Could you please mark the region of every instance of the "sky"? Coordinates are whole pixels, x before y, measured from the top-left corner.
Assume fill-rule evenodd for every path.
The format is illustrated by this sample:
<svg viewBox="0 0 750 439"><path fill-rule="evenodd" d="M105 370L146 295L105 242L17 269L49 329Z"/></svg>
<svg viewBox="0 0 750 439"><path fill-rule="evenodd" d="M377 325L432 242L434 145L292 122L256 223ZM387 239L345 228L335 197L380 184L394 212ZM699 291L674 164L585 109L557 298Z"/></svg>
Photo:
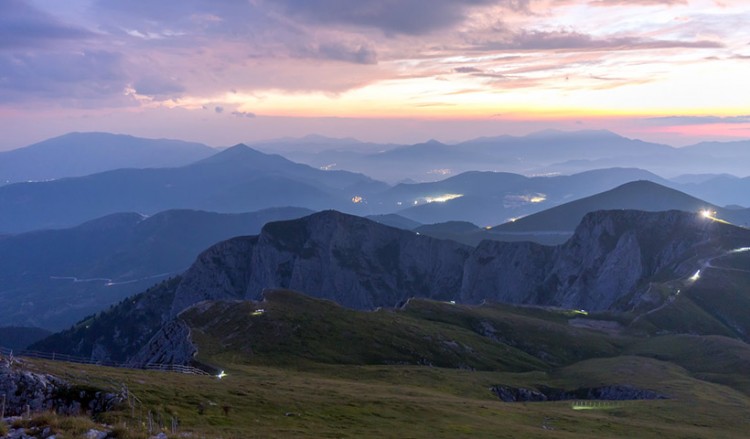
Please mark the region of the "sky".
<svg viewBox="0 0 750 439"><path fill-rule="evenodd" d="M379 142L411 143L434 139L450 142L482 136L527 133L543 129L609 129L625 136L680 146L703 140L750 139L750 2L744 0L184 0L0 0L0 150L15 148L72 131L102 131L198 141L217 146L313 133Z"/></svg>

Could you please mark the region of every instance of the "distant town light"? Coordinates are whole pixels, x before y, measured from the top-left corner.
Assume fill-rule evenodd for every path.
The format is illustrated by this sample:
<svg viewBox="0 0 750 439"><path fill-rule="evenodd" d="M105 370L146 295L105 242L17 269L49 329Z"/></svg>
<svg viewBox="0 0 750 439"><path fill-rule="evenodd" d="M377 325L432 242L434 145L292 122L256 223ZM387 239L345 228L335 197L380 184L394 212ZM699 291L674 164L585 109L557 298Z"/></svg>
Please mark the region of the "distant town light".
<svg viewBox="0 0 750 439"><path fill-rule="evenodd" d="M215 376L219 379L221 379L226 376L228 376L227 375L224 370L221 370L219 374L218 374Z"/></svg>
<svg viewBox="0 0 750 439"><path fill-rule="evenodd" d="M538 203L546 201L546 195L541 195L537 196L534 196L529 198L529 201L532 203Z"/></svg>
<svg viewBox="0 0 750 439"><path fill-rule="evenodd" d="M431 197L424 197L424 198L427 203L431 203L436 202L441 203L449 201L458 198L463 197L463 194L444 194L439 196Z"/></svg>
<svg viewBox="0 0 750 439"><path fill-rule="evenodd" d="M427 174L432 174L441 175L443 176L452 174L452 170L448 168L443 168L439 169L434 169L427 172Z"/></svg>

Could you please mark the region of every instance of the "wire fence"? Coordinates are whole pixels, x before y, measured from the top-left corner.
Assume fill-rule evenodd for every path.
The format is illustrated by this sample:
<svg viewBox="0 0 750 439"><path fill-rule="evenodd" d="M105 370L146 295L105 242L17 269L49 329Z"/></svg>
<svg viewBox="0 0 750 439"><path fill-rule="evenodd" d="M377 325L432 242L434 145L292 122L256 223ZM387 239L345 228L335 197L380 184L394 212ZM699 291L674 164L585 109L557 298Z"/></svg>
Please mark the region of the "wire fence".
<svg viewBox="0 0 750 439"><path fill-rule="evenodd" d="M164 371L207 376L211 374L201 369L191 366L176 364L168 364L150 363L140 367L132 365L102 360L92 360L91 358L79 357L65 354L26 350L15 351L11 349L0 346L0 355L7 357L23 357L82 364L97 365L102 366L122 368Z"/></svg>

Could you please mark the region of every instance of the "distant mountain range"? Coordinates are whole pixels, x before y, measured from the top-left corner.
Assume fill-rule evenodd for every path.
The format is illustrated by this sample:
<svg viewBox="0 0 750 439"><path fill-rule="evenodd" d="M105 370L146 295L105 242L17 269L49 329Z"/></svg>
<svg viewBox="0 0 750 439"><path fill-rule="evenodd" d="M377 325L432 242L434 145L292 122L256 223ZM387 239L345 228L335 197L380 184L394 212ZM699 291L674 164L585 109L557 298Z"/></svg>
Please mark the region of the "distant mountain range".
<svg viewBox="0 0 750 439"><path fill-rule="evenodd" d="M717 205L750 206L750 177L742 179L726 174L683 175L674 182L638 168L615 168L591 170L571 175L550 175L531 177L507 172L469 171L445 178L441 173L431 174L438 182L399 184L392 187L363 175L341 170L340 164L323 170L292 162L277 155L266 154L240 144L185 166L164 168L120 169L79 177L42 182L13 184L0 187L0 235L46 228L70 227L111 213L132 211L149 214L169 209L196 209L223 212L239 212L294 205L315 210L334 209L360 215L397 214L421 224L463 220L484 227L521 217L570 201L604 191L633 180L648 180L683 191ZM478 139L457 145L445 145L434 142L410 146L362 144L353 139L331 139L315 136L264 143L263 147L289 151L309 146L315 151L357 156L374 166L373 171L408 168L412 177L419 173L419 160L447 160L482 169L493 163L492 153L501 161L520 153L551 159L567 151L571 154L587 154L593 157L606 156L614 151L625 151L633 158L654 150L671 154L674 148L625 139L608 132L565 132L548 131L520 138L508 136ZM85 162L88 154L77 154L73 140L90 138L113 142L113 157L121 157L123 151L159 150L162 141L91 133L74 134L51 140L57 155L67 150L68 159ZM714 150L723 151L721 144L679 149L696 163L706 162L700 155ZM730 152L742 151L743 143L725 145ZM32 146L21 150L44 152L51 147ZM376 152L379 146L392 148ZM214 151L201 146L200 151Z"/></svg>
<svg viewBox="0 0 750 439"><path fill-rule="evenodd" d="M646 179L668 184L667 180L643 170L614 168L590 171L568 176L526 177L518 174L487 172L468 172L433 183L401 184L374 196L368 203L382 208L395 210L399 215L424 224L451 221L467 221L482 226L495 226L499 218L502 222L543 210L562 203L601 192L634 180Z"/></svg>
<svg viewBox="0 0 750 439"><path fill-rule="evenodd" d="M614 167L641 168L660 175L673 176L689 173L728 173L743 176L749 174L745 165L750 158L750 141L728 142L710 142L679 148L627 138L602 130L567 131L547 130L523 136L484 137L453 144L445 144L434 140L412 145L381 145L367 144L346 138L346 148L342 148L342 140L314 137L314 148L306 148L304 139L285 139L257 144L264 151L281 151L286 157L312 166L357 171L391 183L411 178L420 181L432 181L469 171L500 171L526 174L577 173L589 170Z"/></svg>
<svg viewBox="0 0 750 439"><path fill-rule="evenodd" d="M178 275L188 267L202 250L219 241L241 235L257 234L266 222L300 217L310 214L310 210L299 208L276 208L251 213L237 214L221 214L197 211L179 210L165 211L149 217L134 213L114 214L68 229L29 232L0 239L0 303L3 325L37 326L58 330L77 321L86 315L95 313L168 277Z"/></svg>
<svg viewBox="0 0 750 439"><path fill-rule="evenodd" d="M585 215L591 211L617 209L634 209L646 211L678 210L692 212L710 211L710 216L743 226L750 226L750 209L733 210L720 207L678 191L650 181L633 181L608 191L560 205L492 228L492 232L538 232L565 231L572 233Z"/></svg>
<svg viewBox="0 0 750 439"><path fill-rule="evenodd" d="M19 183L0 187L0 232L17 233L38 229L68 227L109 214L120 212L138 212L146 215L169 209L195 209L229 213L251 211L273 207L296 206L315 210L334 208L355 212L362 211L362 206L352 202L353 195L385 190L387 186L363 175L342 171L323 171L288 161L280 156L263 154L243 145L238 145L189 165L175 168L123 169L81 177L34 183Z"/></svg>
<svg viewBox="0 0 750 439"><path fill-rule="evenodd" d="M37 345L40 349L51 346L69 353L119 361L132 357L161 327L185 309L201 301L259 299L265 288L289 288L358 309L395 306L414 296L476 304L484 300L617 312L655 308L665 303L666 297L651 287L651 283L677 282L668 286L672 294L682 282L693 283L696 271L712 267L711 262L735 254L733 250L750 246L750 230L706 219L695 213L678 212L604 211L587 214L568 243L551 248L531 243L484 242L475 249L449 241L439 240L328 210L297 220L268 223L258 236L234 238L207 249L186 273L107 311Z"/></svg>
<svg viewBox="0 0 750 439"><path fill-rule="evenodd" d="M50 139L25 147L0 153L0 185L17 182L34 181L42 181L67 177L83 176L105 171L123 168L150 168L182 166L213 155L218 151L200 143L163 139L147 139L124 135L91 132L89 133L71 133Z"/></svg>
<svg viewBox="0 0 750 439"><path fill-rule="evenodd" d="M651 211L679 210L689 212L710 212L711 217L719 219L743 226L750 224L750 209L730 208L723 208L708 202L651 181L639 180L627 183L610 190L562 204L489 228L481 228L469 223L451 221L423 226L409 229L435 237L453 240L474 246L484 239L509 242L531 241L547 245L561 244L568 240L577 226L586 214L599 210L628 209Z"/></svg>
<svg viewBox="0 0 750 439"><path fill-rule="evenodd" d="M714 203L721 206L734 206L750 207L750 177L740 178L724 174L712 176L701 181L692 182L688 182L677 187L684 191L703 199L710 200ZM746 160L750 164L750 157ZM737 160L742 160L739 156Z"/></svg>

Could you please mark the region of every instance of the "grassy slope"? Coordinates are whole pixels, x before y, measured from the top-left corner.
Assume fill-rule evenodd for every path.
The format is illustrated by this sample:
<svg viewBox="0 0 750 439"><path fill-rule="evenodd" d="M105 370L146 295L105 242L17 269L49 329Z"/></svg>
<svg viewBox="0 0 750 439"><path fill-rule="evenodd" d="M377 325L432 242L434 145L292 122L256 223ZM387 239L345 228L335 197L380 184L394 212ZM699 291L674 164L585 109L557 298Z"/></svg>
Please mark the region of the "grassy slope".
<svg viewBox="0 0 750 439"><path fill-rule="evenodd" d="M682 292L670 305L648 315L635 326L653 333L661 332L706 334L741 338L746 341L750 340L750 316L747 312L750 307L750 252L744 252L716 258L710 262L710 266L702 269L700 279L693 281L682 281Z"/></svg>
<svg viewBox="0 0 750 439"><path fill-rule="evenodd" d="M657 337L615 336L568 326L567 320L582 316L568 311L493 305L470 307L418 300L397 311L356 312L325 302L282 291L268 295L265 303L227 302L203 306L181 316L193 326L193 338L200 346L200 360L223 366L228 374L224 379L132 370L37 362L38 368L87 384L117 388L123 383L144 402L135 409L107 415L107 421L132 425L149 410L168 421L173 416L180 420L181 430L221 438L270 437L614 437L664 438L671 437L729 438L746 436L745 418L750 408L750 346L731 338L676 335ZM540 385L569 389L624 383L668 395L669 400L624 402L603 410L572 411L571 403L501 403L488 389L497 384L534 387ZM417 364L439 361L450 367L431 367ZM490 324L492 337L480 335ZM201 403L206 407L204 415L197 414ZM461 364L478 370L457 369ZM262 306L264 314L251 315ZM221 406L231 407L226 417Z"/></svg>
<svg viewBox="0 0 750 439"><path fill-rule="evenodd" d="M301 360L329 364L420 364L454 368L521 371L538 369L546 366L544 362L521 350L502 343L496 343L467 329L451 325L443 325L393 310L381 310L373 312L360 312L340 307L332 302L314 299L286 291L266 293L266 301L257 304L252 302L219 302L210 307L196 307L180 315L192 329L192 337L201 347L198 359L214 363L243 361L255 364L282 365ZM265 314L252 315L257 308L264 308Z"/></svg>
<svg viewBox="0 0 750 439"><path fill-rule="evenodd" d="M165 373L75 366L62 363L38 364L41 368L78 380L94 381L104 385L124 382L142 401L132 418L130 410L107 415L108 422L137 424L141 413L150 411L167 420L174 416L180 421L181 431L191 431L207 437L235 438L256 437L545 437L573 438L588 437L618 437L663 438L667 437L740 438L746 435L745 415L750 409L750 398L727 387L692 378L685 370L672 364L638 357L618 357L582 362L548 374L539 372L518 374L497 372L477 372L419 366L354 366L318 365L314 367L281 367L230 365L224 379ZM503 404L490 393L488 387L496 383L529 384L544 382L566 387L613 381L628 381L670 395L669 400L627 402L608 410L573 411L570 403ZM207 407L203 415L197 414L200 403ZM541 428L545 424L556 428L552 432ZM230 407L228 415L224 415L222 406Z"/></svg>

